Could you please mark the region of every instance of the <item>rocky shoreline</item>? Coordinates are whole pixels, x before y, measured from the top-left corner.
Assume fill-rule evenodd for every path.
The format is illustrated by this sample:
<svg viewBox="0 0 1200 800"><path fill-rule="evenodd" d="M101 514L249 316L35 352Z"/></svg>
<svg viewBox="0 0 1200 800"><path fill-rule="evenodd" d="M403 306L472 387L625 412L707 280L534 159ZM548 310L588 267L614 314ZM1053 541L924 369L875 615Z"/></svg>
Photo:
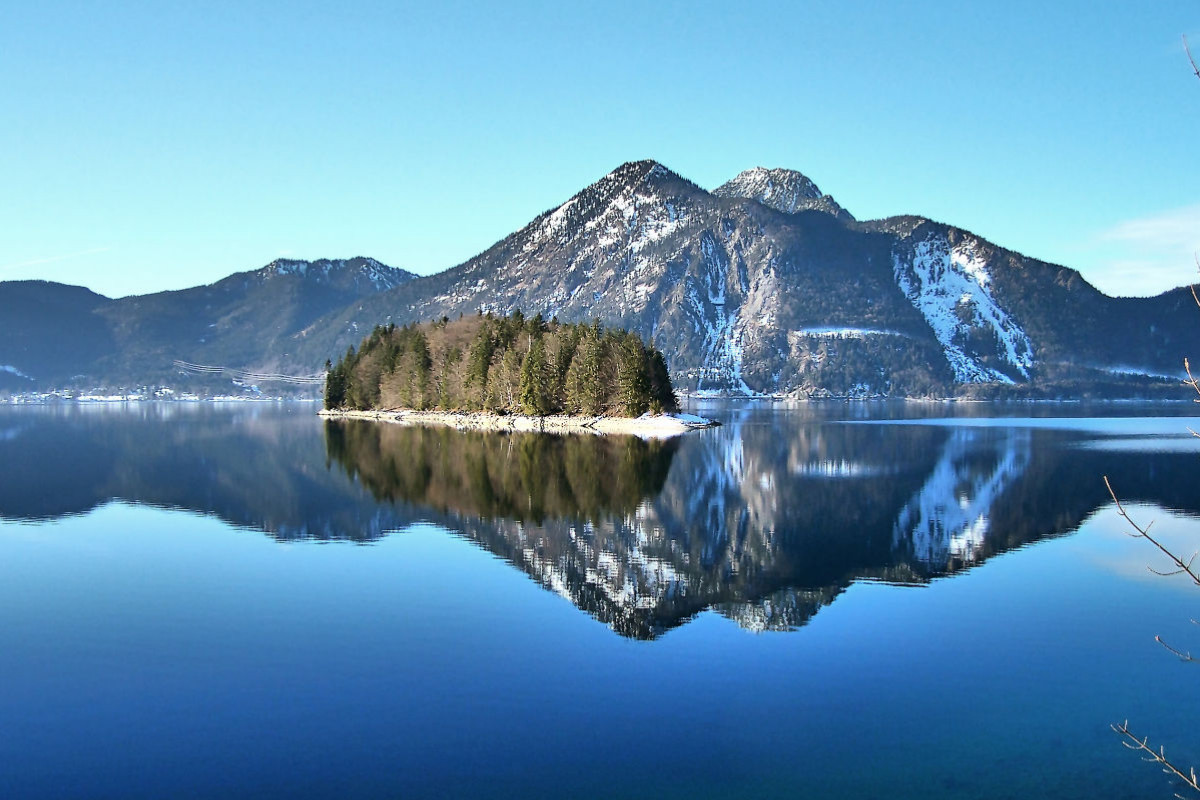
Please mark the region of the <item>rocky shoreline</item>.
<svg viewBox="0 0 1200 800"><path fill-rule="evenodd" d="M318 416L329 419L362 419L409 425L440 425L462 430L493 432L509 431L520 432L616 434L634 435L646 438L669 438L693 430L718 426L715 421L689 414L674 414L644 415L636 418L557 415L542 417L515 415L501 415L478 412L421 411L402 409L364 411L335 409L318 411Z"/></svg>

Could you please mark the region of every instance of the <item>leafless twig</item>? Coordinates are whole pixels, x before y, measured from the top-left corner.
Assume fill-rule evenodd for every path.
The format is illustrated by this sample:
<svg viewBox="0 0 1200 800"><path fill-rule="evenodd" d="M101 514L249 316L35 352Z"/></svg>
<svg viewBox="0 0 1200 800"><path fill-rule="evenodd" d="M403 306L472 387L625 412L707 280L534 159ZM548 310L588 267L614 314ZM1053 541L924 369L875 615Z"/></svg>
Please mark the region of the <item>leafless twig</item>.
<svg viewBox="0 0 1200 800"><path fill-rule="evenodd" d="M1156 635L1154 640L1166 649L1177 656L1183 661L1188 662L1194 662L1198 660L1191 655L1190 651L1186 652L1181 651L1165 642L1160 635Z"/></svg>
<svg viewBox="0 0 1200 800"><path fill-rule="evenodd" d="M1200 395L1200 384L1197 379L1192 374L1189 361L1186 357L1184 360L1184 365L1187 378L1184 382L1184 386L1189 386ZM1200 402L1200 398L1196 398L1195 402ZM1193 286L1193 294L1195 297L1195 290ZM1191 432L1195 435L1195 430Z"/></svg>
<svg viewBox="0 0 1200 800"><path fill-rule="evenodd" d="M1112 729L1123 737L1122 743L1129 748L1143 754L1144 760L1159 764L1164 773L1175 777L1194 792L1200 793L1200 785L1195 768L1188 767L1188 774L1167 759L1164 748L1160 746L1156 752L1148 743L1148 737L1138 737L1130 731L1127 720L1119 725L1111 725ZM1165 573L1150 569L1158 575L1187 574L1196 585L1200 586L1200 575L1191 567L1196 558L1195 552L1186 562L1149 534L1152 523L1142 526L1131 519L1113 489L1108 477L1104 475L1104 482L1120 515L1136 532L1133 536L1140 536L1150 542L1176 565L1177 569ZM1156 634L1155 641L1185 662L1197 661L1191 654L1172 647ZM1184 383L1200 395L1200 383L1192 373L1189 362L1185 357L1184 362L1187 379ZM1183 38L1183 47L1195 75L1200 79L1200 69L1190 50L1186 34ZM1200 307L1200 297L1194 284L1190 288L1194 300ZM1200 254L1194 254L1197 268L1200 271ZM1200 436L1196 430L1189 429L1193 436ZM1177 791L1174 797L1186 799ZM1189 797L1195 798L1195 794L1189 792ZM1193 618L1193 624L1200 624Z"/></svg>
<svg viewBox="0 0 1200 800"><path fill-rule="evenodd" d="M1145 538L1176 564L1177 569L1164 572L1147 566L1148 570L1157 575L1167 577L1186 573L1196 585L1200 585L1200 576L1192 566L1200 550L1185 561L1152 536L1150 532L1153 522L1144 526L1140 525L1131 518L1118 498L1107 477L1104 475L1104 482L1115 504L1119 514L1135 531L1131 536ZM1188 652L1182 651L1164 641L1159 634L1154 639L1170 652L1186 662L1198 661Z"/></svg>
<svg viewBox="0 0 1200 800"><path fill-rule="evenodd" d="M1194 553L1187 561L1183 560L1157 540L1151 536L1149 532L1153 523L1142 527L1131 518L1118 498L1109 481L1108 477L1104 475L1104 482L1115 504L1119 514L1137 532L1131 535L1143 537L1151 543L1170 559L1178 568L1168 572L1162 572L1149 568L1156 574L1167 576L1182 574L1187 574L1196 585L1200 586L1200 575L1193 569L1192 565L1198 554Z"/></svg>
<svg viewBox="0 0 1200 800"><path fill-rule="evenodd" d="M1164 773L1177 777L1186 786L1200 793L1200 783L1194 768L1189 768L1189 772L1185 773L1166 758L1164 749L1160 747L1156 752L1148 743L1148 737L1140 738L1130 731L1127 720L1119 725L1110 725L1113 730L1128 740L1121 742L1128 748L1145 754L1144 760L1160 764ZM1182 795L1177 792L1175 796L1185 800Z"/></svg>

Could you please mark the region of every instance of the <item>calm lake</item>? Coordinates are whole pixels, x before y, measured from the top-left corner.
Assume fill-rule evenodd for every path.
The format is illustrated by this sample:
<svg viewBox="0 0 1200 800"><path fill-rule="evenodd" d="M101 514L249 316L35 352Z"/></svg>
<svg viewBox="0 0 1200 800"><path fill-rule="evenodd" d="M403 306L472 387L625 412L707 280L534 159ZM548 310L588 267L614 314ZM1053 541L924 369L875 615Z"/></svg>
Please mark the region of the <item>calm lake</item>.
<svg viewBox="0 0 1200 800"><path fill-rule="evenodd" d="M0 408L0 796L5 798L370 797L559 798L810 798L1171 797L1171 781L1122 746L1108 725L1125 720L1182 764L1200 765L1198 672L1155 643L1155 634L1184 649L1200 650L1200 587L1148 572L1166 563L1117 516L1101 480L1107 474L1131 512L1185 556L1200 547L1200 441L1187 432L1194 406L911 404L709 404L690 408L725 424L674 440L486 434L316 419L314 404L153 404Z"/></svg>

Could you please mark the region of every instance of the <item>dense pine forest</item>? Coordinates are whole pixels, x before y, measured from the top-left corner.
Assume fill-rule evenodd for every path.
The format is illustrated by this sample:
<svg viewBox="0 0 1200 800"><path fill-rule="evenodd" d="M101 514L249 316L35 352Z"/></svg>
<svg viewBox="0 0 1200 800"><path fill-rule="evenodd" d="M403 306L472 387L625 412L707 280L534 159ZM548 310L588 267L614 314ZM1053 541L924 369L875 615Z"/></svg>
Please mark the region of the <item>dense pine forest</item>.
<svg viewBox="0 0 1200 800"><path fill-rule="evenodd" d="M600 323L572 324L544 320L540 314L528 319L518 311L509 316L484 315L401 326L377 326L355 351L352 346L336 365L327 362L325 408L367 410L396 409L472 411L539 416L554 414L627 416L679 411L663 354L634 333L603 327Z"/></svg>

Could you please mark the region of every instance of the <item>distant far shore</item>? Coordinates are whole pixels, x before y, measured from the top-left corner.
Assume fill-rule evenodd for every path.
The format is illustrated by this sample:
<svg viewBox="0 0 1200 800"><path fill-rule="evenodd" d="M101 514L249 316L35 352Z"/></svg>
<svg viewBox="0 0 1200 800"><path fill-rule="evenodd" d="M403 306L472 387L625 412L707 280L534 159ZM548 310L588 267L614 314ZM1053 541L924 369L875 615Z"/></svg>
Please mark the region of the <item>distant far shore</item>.
<svg viewBox="0 0 1200 800"><path fill-rule="evenodd" d="M522 432L614 434L634 435L649 438L669 438L693 430L718 426L719 422L689 414L649 414L638 417L601 417L569 415L553 415L542 417L518 415L502 415L480 412L460 412L400 410L319 410L318 416L334 419L362 419L413 425L439 425L464 430L495 432L507 431Z"/></svg>

